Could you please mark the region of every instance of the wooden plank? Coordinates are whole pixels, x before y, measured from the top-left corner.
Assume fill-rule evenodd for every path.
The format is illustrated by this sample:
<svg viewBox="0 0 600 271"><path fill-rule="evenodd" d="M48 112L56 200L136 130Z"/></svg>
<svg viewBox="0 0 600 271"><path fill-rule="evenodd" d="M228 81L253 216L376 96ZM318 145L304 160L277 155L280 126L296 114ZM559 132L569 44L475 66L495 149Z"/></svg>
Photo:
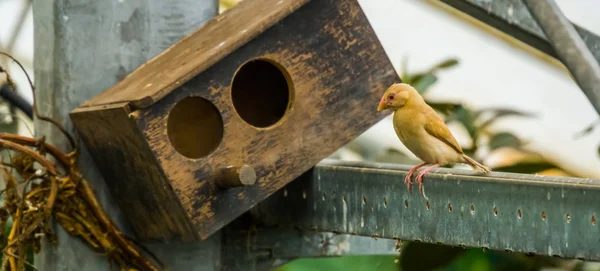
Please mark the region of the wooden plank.
<svg viewBox="0 0 600 271"><path fill-rule="evenodd" d="M169 93L182 84L208 68L258 35L289 14L295 11L310 0L244 0L237 6L217 16L197 30L138 68L122 80L99 95L83 103L80 107L86 107L124 102L131 102L133 108L141 108L149 106Z"/></svg>

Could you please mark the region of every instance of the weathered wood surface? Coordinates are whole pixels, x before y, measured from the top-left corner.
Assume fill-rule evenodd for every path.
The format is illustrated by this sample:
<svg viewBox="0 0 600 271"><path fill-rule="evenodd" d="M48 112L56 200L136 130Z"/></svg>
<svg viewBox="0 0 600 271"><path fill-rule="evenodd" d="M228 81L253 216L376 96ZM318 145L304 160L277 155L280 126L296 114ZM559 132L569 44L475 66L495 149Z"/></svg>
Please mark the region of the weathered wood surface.
<svg viewBox="0 0 600 271"><path fill-rule="evenodd" d="M72 119L102 170L110 177L107 182L115 194L123 209L139 237L145 239L187 240L204 239L347 143L383 118L386 114L375 111L380 96L389 85L400 80L356 0L320 0L309 2L257 37L187 82L181 81L182 86L146 108L134 110L127 115L130 121L126 121L121 117L110 117L110 112L117 109L82 108L72 113ZM268 128L258 128L247 123L234 108L231 93L232 78L243 64L255 58L269 59L285 70L287 79L293 86L291 102L283 119ZM169 113L179 101L190 96L201 96L216 105L224 125L223 137L210 155L197 159L191 159L177 152L171 143L167 129ZM245 164L255 168L257 181L254 185L225 189L220 188L213 179L215 172L230 165L239 166ZM146 144L157 159L150 159L142 148ZM158 61L173 62L181 61L161 57ZM193 231L180 221L189 220ZM176 195L178 207L173 201L172 193ZM119 127L135 123L138 127ZM142 145L140 133L147 140ZM128 109L120 109L124 116ZM189 123L190 129L194 129L194 123ZM157 167L162 170L161 174L156 172Z"/></svg>
<svg viewBox="0 0 600 271"><path fill-rule="evenodd" d="M135 70L125 78L101 94L85 102L80 106L85 107L130 101L135 108L142 108L152 104L180 86L180 84L189 80L240 47L289 14L293 12L310 0L244 0L234 8L228 10L220 14L197 30Z"/></svg>
<svg viewBox="0 0 600 271"><path fill-rule="evenodd" d="M94 160L101 163L102 175L120 204L122 211L128 216L134 216L135 220L131 223L137 233L142 231L149 236L157 236L166 235L170 239L194 239L196 235L184 210L161 169L157 165L156 159L143 135L142 131L138 129L134 119L129 118L130 113L125 103L109 105L99 114L77 114L72 117L78 131L91 131L84 136L86 142L106 142L92 145ZM85 117L80 122L78 117ZM99 129L99 127L106 127L109 129ZM137 221L152 222L148 224ZM108 162L105 158L110 158Z"/></svg>

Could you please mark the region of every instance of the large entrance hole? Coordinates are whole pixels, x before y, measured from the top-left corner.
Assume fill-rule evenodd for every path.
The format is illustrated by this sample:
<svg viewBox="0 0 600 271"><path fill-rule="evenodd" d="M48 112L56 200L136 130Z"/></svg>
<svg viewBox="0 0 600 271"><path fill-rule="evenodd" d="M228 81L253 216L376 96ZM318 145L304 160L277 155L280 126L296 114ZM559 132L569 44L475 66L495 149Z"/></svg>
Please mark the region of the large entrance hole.
<svg viewBox="0 0 600 271"><path fill-rule="evenodd" d="M223 138L224 128L222 118L217 108L209 101L200 97L187 97L178 102L170 112L167 121L167 131L169 139L171 143L177 152L186 157L194 159L205 157L214 151L218 146Z"/></svg>
<svg viewBox="0 0 600 271"><path fill-rule="evenodd" d="M293 95L293 88L289 74L279 65L268 60L257 59L248 62L241 66L234 76L231 88L232 101L236 111L241 118L250 125L260 128L265 128L273 125L282 119L291 106Z"/></svg>

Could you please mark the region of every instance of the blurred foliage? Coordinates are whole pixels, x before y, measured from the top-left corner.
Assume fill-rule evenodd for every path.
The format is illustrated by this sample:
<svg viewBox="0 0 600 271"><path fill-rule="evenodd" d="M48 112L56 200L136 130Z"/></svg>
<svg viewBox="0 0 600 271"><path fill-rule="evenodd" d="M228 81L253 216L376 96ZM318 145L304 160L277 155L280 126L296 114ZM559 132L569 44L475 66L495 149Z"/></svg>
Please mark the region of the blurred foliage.
<svg viewBox="0 0 600 271"><path fill-rule="evenodd" d="M403 242L403 246L401 250L400 260L400 264L403 271L437 270L443 267L450 267L453 261L461 257L467 250L457 247L446 246L434 244L417 242Z"/></svg>
<svg viewBox="0 0 600 271"><path fill-rule="evenodd" d="M598 120L588 126L581 131L575 134L575 138L579 138L590 134L599 126L600 126L600 119L598 119Z"/></svg>
<svg viewBox="0 0 600 271"><path fill-rule="evenodd" d="M348 270L355 271L510 271L514 270L529 271L554 268L553 270L581 270L582 266L575 263L565 265L560 259L540 256L531 256L523 254L477 249L468 249L432 244L413 242L408 243L402 250L400 257L392 255L347 256L327 258L305 258L296 260L274 270L279 271L344 271Z"/></svg>
<svg viewBox="0 0 600 271"><path fill-rule="evenodd" d="M444 271L507 271L516 270L527 271L539 270L543 267L560 267L559 260L554 258L537 256L530 256L523 254L512 253L501 251L493 251L482 249L468 249L441 245L416 242L403 242L409 244L403 248L400 260L402 271L423 271L427 270Z"/></svg>
<svg viewBox="0 0 600 271"><path fill-rule="evenodd" d="M369 255L367 256L348 256L328 258L305 258L296 260L275 270L278 271L334 271L338 270L343 271L347 270L358 271L398 271L402 270L399 265L398 256L390 255Z"/></svg>
<svg viewBox="0 0 600 271"><path fill-rule="evenodd" d="M581 131L575 134L575 139L580 138L586 136L590 134L599 126L600 126L600 118L593 123L588 126ZM600 143L597 148L597 153L600 158Z"/></svg>
<svg viewBox="0 0 600 271"><path fill-rule="evenodd" d="M4 231L1 237L1 242L2 248L7 248L5 247L9 244L7 238L9 235L12 229L12 219L9 219L4 226ZM26 262L32 265L34 264L34 253L33 248L28 248L27 251ZM29 265L25 265L25 270L28 271L35 271L34 267ZM4 254L0 252L0 262L4 263Z"/></svg>
<svg viewBox="0 0 600 271"><path fill-rule="evenodd" d="M512 134L505 132L500 132L494 135L493 135L489 143L490 150L494 150L503 147L503 146L515 148L520 148L523 144L521 140Z"/></svg>

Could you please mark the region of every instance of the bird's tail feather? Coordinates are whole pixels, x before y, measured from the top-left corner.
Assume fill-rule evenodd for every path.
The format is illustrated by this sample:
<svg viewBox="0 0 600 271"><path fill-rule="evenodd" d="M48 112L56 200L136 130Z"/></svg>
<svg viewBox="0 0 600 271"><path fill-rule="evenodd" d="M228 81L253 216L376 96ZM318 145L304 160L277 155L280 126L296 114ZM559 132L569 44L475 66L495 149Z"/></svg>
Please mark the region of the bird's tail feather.
<svg viewBox="0 0 600 271"><path fill-rule="evenodd" d="M474 170L475 169L479 169L487 173L491 172L491 168L488 167L481 164L475 160L464 154L462 156L468 164L472 166Z"/></svg>

